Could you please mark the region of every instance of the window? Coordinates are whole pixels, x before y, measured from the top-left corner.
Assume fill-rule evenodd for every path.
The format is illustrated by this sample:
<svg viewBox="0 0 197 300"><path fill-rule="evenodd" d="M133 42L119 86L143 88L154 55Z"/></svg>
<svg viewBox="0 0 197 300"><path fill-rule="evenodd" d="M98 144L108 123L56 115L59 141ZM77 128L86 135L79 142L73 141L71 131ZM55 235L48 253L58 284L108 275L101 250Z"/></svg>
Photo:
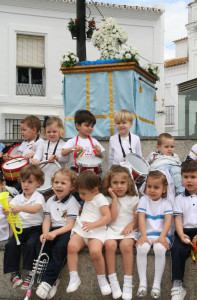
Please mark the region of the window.
<svg viewBox="0 0 197 300"><path fill-rule="evenodd" d="M46 75L44 61L44 41L45 43L44 37L39 36L35 36L23 35L17 34L17 55L16 78L16 95L24 95L45 96L45 89Z"/></svg>
<svg viewBox="0 0 197 300"><path fill-rule="evenodd" d="M21 135L20 124L21 119L5 119L5 139L8 140L16 140L21 139Z"/></svg>
<svg viewBox="0 0 197 300"><path fill-rule="evenodd" d="M175 106L171 105L169 106L167 106L165 107L166 111L166 118L165 125L173 125L175 124L174 119L174 110Z"/></svg>

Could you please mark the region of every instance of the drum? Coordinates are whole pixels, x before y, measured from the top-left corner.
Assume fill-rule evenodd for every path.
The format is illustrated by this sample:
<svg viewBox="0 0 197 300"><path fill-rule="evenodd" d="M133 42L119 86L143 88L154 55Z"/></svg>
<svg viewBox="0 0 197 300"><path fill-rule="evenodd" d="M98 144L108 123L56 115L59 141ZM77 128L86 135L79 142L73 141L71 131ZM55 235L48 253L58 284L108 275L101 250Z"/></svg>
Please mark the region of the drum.
<svg viewBox="0 0 197 300"><path fill-rule="evenodd" d="M7 179L9 181L16 181L18 177L19 173L23 167L24 167L29 164L29 161L26 160L22 157L21 156L5 161L2 165L2 169L5 179Z"/></svg>
<svg viewBox="0 0 197 300"><path fill-rule="evenodd" d="M41 168L45 175L45 179L44 184L37 189L37 191L38 191L44 195L49 197L53 195L52 188L51 178L54 176L55 172L61 169L60 165L56 162L54 162L42 161L41 163L40 161L39 167Z"/></svg>
<svg viewBox="0 0 197 300"><path fill-rule="evenodd" d="M130 163L132 169L132 173L134 180L136 183L140 183L143 182L150 170L150 167L147 161L136 154L132 153L128 153L126 156L127 161Z"/></svg>
<svg viewBox="0 0 197 300"><path fill-rule="evenodd" d="M86 170L90 170L93 171L97 174L101 174L102 172L101 167L102 159L96 156L82 156L78 158L77 157L76 162L78 166L78 171L79 175L82 171Z"/></svg>
<svg viewBox="0 0 197 300"><path fill-rule="evenodd" d="M22 143L18 143L18 144L13 145L15 146L10 147L10 148L7 152L8 155L11 156L17 153L18 153L18 149L21 144Z"/></svg>

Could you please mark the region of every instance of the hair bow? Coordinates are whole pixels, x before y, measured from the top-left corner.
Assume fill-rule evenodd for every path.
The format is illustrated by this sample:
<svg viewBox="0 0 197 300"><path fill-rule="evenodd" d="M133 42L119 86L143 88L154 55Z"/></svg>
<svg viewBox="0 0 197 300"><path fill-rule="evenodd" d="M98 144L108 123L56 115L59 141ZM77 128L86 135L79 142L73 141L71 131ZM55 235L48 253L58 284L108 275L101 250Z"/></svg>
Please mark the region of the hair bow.
<svg viewBox="0 0 197 300"><path fill-rule="evenodd" d="M46 128L44 127L46 127L46 124L47 120L51 117L47 116L44 116L44 119L42 127Z"/></svg>

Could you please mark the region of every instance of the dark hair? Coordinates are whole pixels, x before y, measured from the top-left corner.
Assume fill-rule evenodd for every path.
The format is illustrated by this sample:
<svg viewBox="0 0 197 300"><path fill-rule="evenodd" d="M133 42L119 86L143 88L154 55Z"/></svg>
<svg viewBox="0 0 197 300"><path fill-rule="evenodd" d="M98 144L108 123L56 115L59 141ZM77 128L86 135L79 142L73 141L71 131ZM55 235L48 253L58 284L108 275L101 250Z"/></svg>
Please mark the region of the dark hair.
<svg viewBox="0 0 197 300"><path fill-rule="evenodd" d="M41 126L41 122L38 117L37 117L33 115L30 115L26 117L27 118L22 119L20 123L22 124L26 124L29 128L33 129L36 128L38 134L39 130L40 132Z"/></svg>
<svg viewBox="0 0 197 300"><path fill-rule="evenodd" d="M189 172L196 172L197 170L197 160L189 160L185 161L182 165L181 170L181 174Z"/></svg>
<svg viewBox="0 0 197 300"><path fill-rule="evenodd" d="M163 141L163 139L170 139L174 140L174 138L171 134L165 133L163 133L159 135L157 141L157 145L160 146L162 145Z"/></svg>
<svg viewBox="0 0 197 300"><path fill-rule="evenodd" d="M154 171L150 171L147 176L146 183L147 185L148 178L158 179L162 179L162 183L164 187L168 186L168 182L166 177L165 174L158 170L152 170ZM167 196L167 192L162 194L162 198L166 198Z"/></svg>
<svg viewBox="0 0 197 300"><path fill-rule="evenodd" d="M2 171L0 171L0 184L6 181L5 180L5 179L3 175Z"/></svg>
<svg viewBox="0 0 197 300"><path fill-rule="evenodd" d="M96 119L95 117L90 111L86 110L80 110L76 111L74 119L76 125L77 122L80 125L85 122L89 123L87 124L91 124L95 125L96 123Z"/></svg>
<svg viewBox="0 0 197 300"><path fill-rule="evenodd" d="M125 177L128 183L128 188L126 194L127 195L133 196L137 196L137 192L136 191L134 182L128 169L128 168L120 166L121 165L114 165L108 172L104 177L103 180L103 194L106 196L110 196L108 189L111 185L111 181L114 176L118 174L124 174Z"/></svg>
<svg viewBox="0 0 197 300"><path fill-rule="evenodd" d="M51 179L51 183L53 184L56 174L60 173L65 176L67 176L70 178L71 184L74 186L74 190L76 190L76 183L77 177L76 172L75 172L72 170L67 168L63 168L59 170L55 172L55 173Z"/></svg>
<svg viewBox="0 0 197 300"><path fill-rule="evenodd" d="M35 177L36 181L40 183L41 186L44 182L44 176L45 176L43 172L40 168L40 167L37 166L32 164L30 164L26 166L20 171L18 179L19 181L24 180L28 180L32 174Z"/></svg>
<svg viewBox="0 0 197 300"><path fill-rule="evenodd" d="M77 192L80 189L84 189L90 191L91 191L96 187L100 188L101 186L101 182L99 177L94 172L89 170L84 170L86 171L81 172L77 179L77 186L76 184Z"/></svg>

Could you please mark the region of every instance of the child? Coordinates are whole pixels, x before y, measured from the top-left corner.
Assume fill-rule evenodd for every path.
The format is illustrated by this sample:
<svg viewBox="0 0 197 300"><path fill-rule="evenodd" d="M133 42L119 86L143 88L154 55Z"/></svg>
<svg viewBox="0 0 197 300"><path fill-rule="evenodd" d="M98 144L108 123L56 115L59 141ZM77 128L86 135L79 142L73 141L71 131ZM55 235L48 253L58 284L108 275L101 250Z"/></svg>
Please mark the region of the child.
<svg viewBox="0 0 197 300"><path fill-rule="evenodd" d="M195 246L197 242L197 161L188 161L183 164L181 170L183 185L185 188L185 192L177 196L175 200L174 210L175 222L175 239L171 251L172 275L173 286L171 292L172 300L183 300L186 294L186 291L183 287L183 282L185 266L186 259L191 255L191 249L190 240Z"/></svg>
<svg viewBox="0 0 197 300"><path fill-rule="evenodd" d="M117 165L111 168L104 178L103 185L103 192L105 196L110 196L108 198L110 205L112 222L108 225L105 242L105 256L107 267L109 280L111 285L112 293L112 297L116 299L122 296L122 299L128 300L132 299L132 278L134 257L133 252L133 247L138 234L135 229L137 226L137 217L136 213L138 198L135 190L135 186L128 169ZM122 255L124 275L123 293L122 294L116 274L116 259L115 255L118 244Z"/></svg>
<svg viewBox="0 0 197 300"><path fill-rule="evenodd" d="M165 167L166 168L168 169L173 179L177 194L181 193L184 191L184 187L182 186L181 171L181 162L177 154L174 153L174 139L170 134L166 133L163 133L158 136L157 145L157 152L153 152L148 156L147 160L151 167L151 170Z"/></svg>
<svg viewBox="0 0 197 300"><path fill-rule="evenodd" d="M33 261L36 255L36 248L42 229L42 224L44 216L45 202L44 197L40 193L35 190L44 183L44 174L40 168L34 165L28 165L22 169L20 173L20 177L23 193L18 195L11 200L9 204L13 206L12 211L15 214L19 214L23 231L22 233L18 235L21 245L16 244L15 236L13 234L8 243L7 243L5 247L4 264L4 274L11 273L11 280L13 288L17 287L22 284L22 289L26 290L28 288L32 273L31 273ZM23 269L28 270L28 274L24 282L22 281L19 269L20 265L21 247L23 245ZM8 216L8 211L3 210L4 214Z"/></svg>
<svg viewBox="0 0 197 300"><path fill-rule="evenodd" d="M75 114L75 124L77 131L78 129L78 134L75 138L70 139L64 144L62 152L62 156L65 156L70 154L71 164L71 168L76 171L78 171L78 167L76 163L76 161L77 157L86 156L97 156L101 158L102 158L103 154L101 153L105 151L105 150L102 146L95 138L91 138L90 135L92 134L95 123L96 125L96 120L94 116L90 111L86 110L78 110Z"/></svg>
<svg viewBox="0 0 197 300"><path fill-rule="evenodd" d="M62 148L65 143L62 138L64 137L65 133L64 126L61 119L57 117L45 117L45 120L43 124L43 130L42 134L47 140L43 141L39 146L37 149L32 161L33 164L38 165L40 161L44 161L48 160L50 162L58 161L58 162L62 168L65 167L65 163L68 162L69 157L62 157L61 152L62 152Z"/></svg>
<svg viewBox="0 0 197 300"><path fill-rule="evenodd" d="M135 153L141 157L142 155L141 149L140 140L138 136L130 132L130 128L132 127L133 123L133 114L129 111L125 109L122 109L117 112L114 117L114 122L118 133L113 136L111 136L109 146L108 168L110 169L112 165L119 164L124 161L127 154L131 152Z"/></svg>
<svg viewBox="0 0 197 300"><path fill-rule="evenodd" d="M189 158L190 158L194 160L197 160L197 144L196 144L194 145L193 146L191 150L190 149Z"/></svg>
<svg viewBox="0 0 197 300"><path fill-rule="evenodd" d="M89 170L85 170L79 175L77 181L77 189L82 200L85 201L81 215L77 219L74 227L72 231L73 234L68 245L68 267L70 276L70 280L67 289L67 293L73 292L77 290L81 282L77 272L78 256L78 252L86 246L88 246L90 255L93 261L94 266L96 270L99 285L102 295L107 295L111 293L111 289L105 277L105 264L102 252L106 231L106 226L111 220L108 200L103 195L98 192L101 185L99 177L93 172Z"/></svg>
<svg viewBox="0 0 197 300"><path fill-rule="evenodd" d="M47 245L50 250L51 254L51 258L44 274L42 277L42 280L36 292L37 296L42 299L51 298L55 295L59 281L58 276L63 266L66 262L67 254L67 245L70 238L71 229L73 228L76 218L79 212L79 205L75 198L71 194L75 188L76 184L76 174L74 171L67 169L62 169L57 171L52 179L52 184L55 195L50 198L47 202L45 216L42 228L43 228L43 233L40 237L41 244L45 238L47 241Z"/></svg>
<svg viewBox="0 0 197 300"><path fill-rule="evenodd" d="M145 195L140 200L138 205L137 212L139 215L139 227L140 233L138 241L136 242L137 250L137 265L140 282L137 294L138 297L145 297L147 294L147 280L146 276L147 260L147 256L152 244L155 255L155 273L154 280L151 292L151 296L155 299L159 298L161 293L160 290L161 281L165 266L165 256L166 250L170 248L171 239L168 233L170 229L173 212L171 202L165 197L168 197L168 182L164 171L155 170L148 173L146 182L142 188L143 190L145 185Z"/></svg>
<svg viewBox="0 0 197 300"><path fill-rule="evenodd" d="M20 146L19 145L18 152L15 154L11 156L13 157L22 156L27 160L31 159L34 155L39 145L42 140L43 139L39 137L39 132L41 128L41 123L39 119L35 116L31 115L23 119L20 123L21 131L21 135L24 140ZM4 154L4 160L8 159L9 158L7 154Z"/></svg>
<svg viewBox="0 0 197 300"><path fill-rule="evenodd" d="M3 213L2 210L2 206L0 202L0 241L3 241L8 239L9 235L9 226L6 217ZM11 187L7 187L5 184L5 180L1 172L0 173L0 193L8 191L9 192L11 197L15 196L19 193L18 192L15 188ZM9 199L10 201L10 196Z"/></svg>

